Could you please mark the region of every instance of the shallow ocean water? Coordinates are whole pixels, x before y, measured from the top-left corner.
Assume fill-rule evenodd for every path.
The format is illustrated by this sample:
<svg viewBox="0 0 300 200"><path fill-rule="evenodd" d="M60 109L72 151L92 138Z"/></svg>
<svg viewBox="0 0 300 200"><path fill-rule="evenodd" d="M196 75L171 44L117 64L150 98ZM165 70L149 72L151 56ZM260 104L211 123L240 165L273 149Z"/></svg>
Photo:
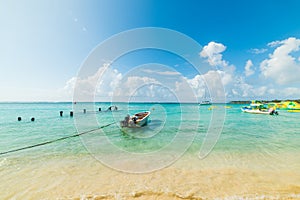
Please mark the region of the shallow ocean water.
<svg viewBox="0 0 300 200"><path fill-rule="evenodd" d="M0 199L7 199L153 199L218 199L238 199L242 198L259 199L300 199L300 122L300 113L290 113L280 110L278 116L258 115L242 113L239 105L231 105L231 108L225 109L223 104L219 104L211 111L208 106L199 106L195 104L127 103L116 103L118 111L106 111L111 103L78 103L74 106L70 103L0 103L0 153L86 132L82 135L20 151L0 155L0 175L2 180L0 184ZM118 123L127 113L131 114L150 109L151 117L148 126L138 129L121 129ZM203 158L199 158L201 150L209 153ZM69 116L70 110L74 110L74 117ZM59 117L59 111L64 111L63 117ZM22 116L22 121L17 121L18 116ZM87 114L83 113L83 108L87 109ZM35 122L29 121L35 116ZM100 129L96 128L109 125ZM97 110L101 107L102 111Z"/></svg>

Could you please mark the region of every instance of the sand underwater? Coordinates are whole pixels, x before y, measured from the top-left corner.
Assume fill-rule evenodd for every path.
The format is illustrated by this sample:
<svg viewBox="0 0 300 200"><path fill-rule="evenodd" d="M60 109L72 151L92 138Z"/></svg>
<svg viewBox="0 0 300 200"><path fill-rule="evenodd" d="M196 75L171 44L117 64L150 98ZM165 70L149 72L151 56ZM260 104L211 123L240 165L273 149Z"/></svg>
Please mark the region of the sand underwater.
<svg viewBox="0 0 300 200"><path fill-rule="evenodd" d="M222 109L225 105L219 104L215 109L215 114L223 113L225 109L224 122L211 125L213 111L205 107L200 107L196 104L153 104L147 103L117 104L118 111L108 112L104 111L111 105L107 103L97 103L91 107L83 104L74 114L73 118L69 116L69 111L73 109L71 103L1 103L0 130L0 153L53 140L109 124L120 120L128 113L132 114L144 110L151 110L151 118L147 128L135 130L122 130L117 123L113 124L83 135L66 139L24 150L0 155L0 199L300 199L300 113L289 113L281 110L278 116L257 115L242 113L239 106L232 104L230 108ZM216 144L210 153L200 160L199 154L205 138L217 139ZM214 136L206 135L209 128ZM87 107L87 113L78 112ZM59 111L64 111L63 117L59 117ZM93 118L96 118L98 124L92 124ZM17 121L17 116L22 116L22 121ZM35 121L31 123L30 118L35 116ZM220 137L215 133L221 130ZM97 111L100 106L102 111Z"/></svg>

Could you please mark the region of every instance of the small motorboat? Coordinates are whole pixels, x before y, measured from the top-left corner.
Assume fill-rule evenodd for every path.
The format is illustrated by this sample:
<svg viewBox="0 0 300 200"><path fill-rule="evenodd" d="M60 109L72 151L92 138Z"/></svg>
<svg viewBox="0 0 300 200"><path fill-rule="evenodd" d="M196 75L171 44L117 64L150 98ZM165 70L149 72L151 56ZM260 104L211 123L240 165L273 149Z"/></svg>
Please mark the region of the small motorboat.
<svg viewBox="0 0 300 200"><path fill-rule="evenodd" d="M274 115L274 114L278 115L278 112L273 109L266 110L260 109L262 110L258 109L254 109L247 106L248 107L245 107L241 108L242 111L248 113L257 114L261 114Z"/></svg>
<svg viewBox="0 0 300 200"><path fill-rule="evenodd" d="M264 106L266 105L259 103L251 103L250 106L246 106L241 108L242 112L255 114L259 114L274 115L278 115L278 113L275 108L269 108L269 109Z"/></svg>
<svg viewBox="0 0 300 200"><path fill-rule="evenodd" d="M137 113L132 116L127 115L124 119L123 121L120 121L120 125L121 127L136 128L142 127L146 125L147 125L149 116L150 115L150 111L147 111L143 112Z"/></svg>

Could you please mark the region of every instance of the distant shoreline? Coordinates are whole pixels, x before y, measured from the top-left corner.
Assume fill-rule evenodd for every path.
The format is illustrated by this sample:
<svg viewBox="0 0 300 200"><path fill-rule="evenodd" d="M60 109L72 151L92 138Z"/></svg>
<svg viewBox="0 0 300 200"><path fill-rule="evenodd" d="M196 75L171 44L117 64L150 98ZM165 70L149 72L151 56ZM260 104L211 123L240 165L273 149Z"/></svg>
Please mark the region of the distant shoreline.
<svg viewBox="0 0 300 200"><path fill-rule="evenodd" d="M0 104L8 104L12 103L17 104L74 104L74 102L66 101L0 101ZM153 104L199 104L199 102L114 102L100 101L97 101L93 102L76 102L79 103L111 103L111 104L115 103L119 103L140 104L146 103ZM215 102L217 103L212 102L212 104L249 104L252 102L249 100L234 100L236 101L223 102L225 103L219 102ZM300 103L300 99L294 99L280 100L274 99L276 100L257 100L263 103L279 103L283 101L294 101Z"/></svg>
<svg viewBox="0 0 300 200"><path fill-rule="evenodd" d="M263 100L259 100L260 102L265 103L279 103L283 101L295 101L299 103L300 103L300 99L293 100L287 99L289 100L280 100L274 99L276 100L269 100L271 101ZM230 101L229 104L249 104L252 102L250 101Z"/></svg>

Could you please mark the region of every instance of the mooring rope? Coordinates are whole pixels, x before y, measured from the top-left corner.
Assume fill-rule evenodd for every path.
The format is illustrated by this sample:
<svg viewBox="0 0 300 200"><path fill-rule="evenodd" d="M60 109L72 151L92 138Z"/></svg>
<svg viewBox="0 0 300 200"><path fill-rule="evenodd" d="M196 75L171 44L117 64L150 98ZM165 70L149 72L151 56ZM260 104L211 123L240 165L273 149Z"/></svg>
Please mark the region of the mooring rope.
<svg viewBox="0 0 300 200"><path fill-rule="evenodd" d="M27 149L30 149L36 147L45 145L56 142L70 138L77 137L84 134L90 133L103 128L107 127L116 123L117 122L112 122L114 123L110 123L106 125L104 125L100 127L90 130L80 133L79 133L72 135L60 138L57 139L44 142L33 145L28 146L16 149L14 149L4 152L0 152L0 155L2 155L15 152Z"/></svg>

